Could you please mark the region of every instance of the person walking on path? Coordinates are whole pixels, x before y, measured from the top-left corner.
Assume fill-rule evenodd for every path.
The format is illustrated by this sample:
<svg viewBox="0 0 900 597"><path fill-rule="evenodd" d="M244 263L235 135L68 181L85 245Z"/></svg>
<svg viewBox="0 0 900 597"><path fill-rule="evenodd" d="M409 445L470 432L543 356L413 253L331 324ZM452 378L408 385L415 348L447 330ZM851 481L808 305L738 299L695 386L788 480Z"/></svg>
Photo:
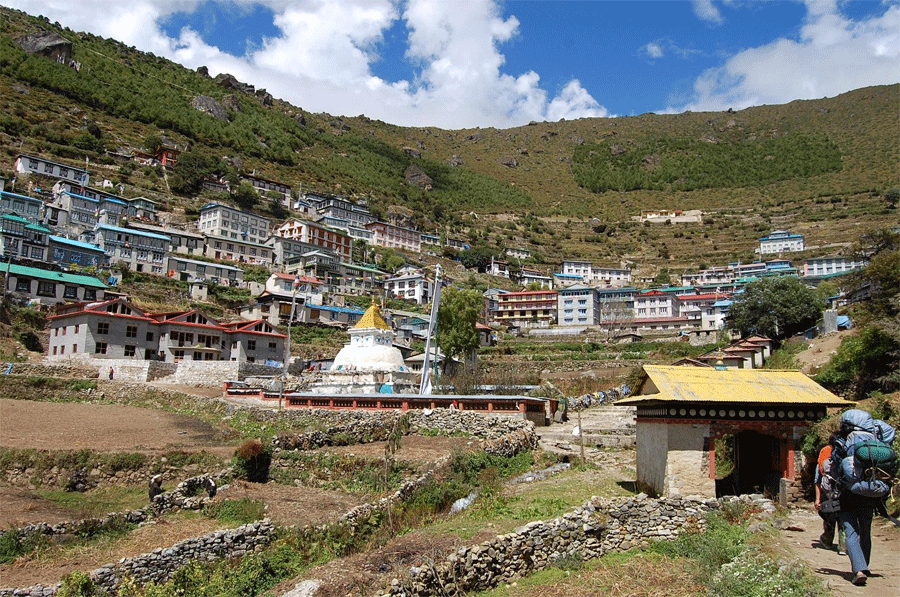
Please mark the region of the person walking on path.
<svg viewBox="0 0 900 597"><path fill-rule="evenodd" d="M832 464L831 459L835 441L839 436L833 433L828 442L819 452L815 476L815 507L823 522L823 531L819 539L821 544L827 549L834 549L834 535L836 528L838 532L838 553L843 556L846 552L846 542L845 533L839 522L838 512L840 503L836 493L838 482L831 470Z"/></svg>

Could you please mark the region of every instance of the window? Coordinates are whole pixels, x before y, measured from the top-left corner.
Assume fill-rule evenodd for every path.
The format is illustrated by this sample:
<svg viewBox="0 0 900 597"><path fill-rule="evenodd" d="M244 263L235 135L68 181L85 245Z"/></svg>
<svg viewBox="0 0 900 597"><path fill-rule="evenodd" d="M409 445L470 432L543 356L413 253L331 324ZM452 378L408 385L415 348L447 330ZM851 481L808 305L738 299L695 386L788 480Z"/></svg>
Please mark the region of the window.
<svg viewBox="0 0 900 597"><path fill-rule="evenodd" d="M124 356L127 357L131 357L135 356L135 345L125 345L124 348Z"/></svg>
<svg viewBox="0 0 900 597"><path fill-rule="evenodd" d="M79 333L80 328L80 324L76 324L74 327L74 332L72 333L76 334Z"/></svg>
<svg viewBox="0 0 900 597"><path fill-rule="evenodd" d="M98 322L97 327L97 335L105 335L109 333L109 322Z"/></svg>
<svg viewBox="0 0 900 597"><path fill-rule="evenodd" d="M256 350L256 341L254 340L248 340L247 343L247 349L250 350Z"/></svg>
<svg viewBox="0 0 900 597"><path fill-rule="evenodd" d="M67 285L66 284L63 297L73 299L77 298L77 287L75 286Z"/></svg>
<svg viewBox="0 0 900 597"><path fill-rule="evenodd" d="M148 341L149 342L154 340L154 332L149 332L149 330L146 334L146 341Z"/></svg>
<svg viewBox="0 0 900 597"><path fill-rule="evenodd" d="M55 283L46 281L39 281L38 286L38 290L37 294L44 296L56 296L56 287Z"/></svg>
<svg viewBox="0 0 900 597"><path fill-rule="evenodd" d="M77 353L78 349L78 345L73 343L72 350L73 353Z"/></svg>
<svg viewBox="0 0 900 597"><path fill-rule="evenodd" d="M126 337L131 338L136 338L137 336L137 326L126 326Z"/></svg>
<svg viewBox="0 0 900 597"><path fill-rule="evenodd" d="M29 293L31 289L31 280L27 279L17 278L16 285L16 292L22 292Z"/></svg>
<svg viewBox="0 0 900 597"><path fill-rule="evenodd" d="M106 354L107 352L107 343L103 342L98 342L96 345L95 349L95 353L98 354Z"/></svg>
<svg viewBox="0 0 900 597"><path fill-rule="evenodd" d="M84 289L84 294L83 299L87 301L91 301L96 300L96 290L94 289Z"/></svg>
<svg viewBox="0 0 900 597"><path fill-rule="evenodd" d="M276 342L269 342L269 348L270 352L274 352L276 349Z"/></svg>

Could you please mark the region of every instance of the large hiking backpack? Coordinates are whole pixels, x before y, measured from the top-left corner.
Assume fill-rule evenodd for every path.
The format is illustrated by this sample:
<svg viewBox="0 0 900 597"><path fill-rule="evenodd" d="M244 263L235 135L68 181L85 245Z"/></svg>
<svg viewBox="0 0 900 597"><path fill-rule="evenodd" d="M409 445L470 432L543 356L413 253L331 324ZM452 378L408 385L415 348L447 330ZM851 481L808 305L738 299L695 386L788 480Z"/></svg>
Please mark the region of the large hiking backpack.
<svg viewBox="0 0 900 597"><path fill-rule="evenodd" d="M840 471L842 484L853 494L874 498L885 498L890 492L900 465L900 459L891 444L896 434L895 429L883 421L876 420L863 410L851 409L843 414L841 418L842 429L851 430L836 449L836 458L840 458Z"/></svg>

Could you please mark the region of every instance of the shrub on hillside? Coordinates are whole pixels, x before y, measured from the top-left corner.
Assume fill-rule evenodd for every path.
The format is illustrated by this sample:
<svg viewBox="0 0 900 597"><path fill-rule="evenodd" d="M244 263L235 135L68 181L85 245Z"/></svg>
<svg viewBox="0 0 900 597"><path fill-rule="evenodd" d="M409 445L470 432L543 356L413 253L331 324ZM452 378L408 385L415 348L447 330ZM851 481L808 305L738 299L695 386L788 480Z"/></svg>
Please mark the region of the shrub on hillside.
<svg viewBox="0 0 900 597"><path fill-rule="evenodd" d="M265 483L268 479L270 466L272 457L271 450L265 446L261 440L257 439L245 440L236 451L233 462L245 479L252 482L258 482Z"/></svg>

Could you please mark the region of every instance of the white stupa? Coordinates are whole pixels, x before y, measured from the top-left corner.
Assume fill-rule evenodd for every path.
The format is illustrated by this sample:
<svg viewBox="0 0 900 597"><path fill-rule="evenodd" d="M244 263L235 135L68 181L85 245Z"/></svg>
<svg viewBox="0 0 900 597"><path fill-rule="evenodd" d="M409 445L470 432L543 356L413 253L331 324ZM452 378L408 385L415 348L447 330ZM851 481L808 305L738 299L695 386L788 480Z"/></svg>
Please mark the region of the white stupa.
<svg viewBox="0 0 900 597"><path fill-rule="evenodd" d="M313 393L338 395L343 394L410 394L418 392L419 376L406 366L401 351L393 345L394 334L389 325L382 316L377 305L373 303L357 324L349 330L350 340L339 352L329 370L321 373L321 377L311 388Z"/></svg>
<svg viewBox="0 0 900 597"><path fill-rule="evenodd" d="M349 330L350 342L341 349L335 358L330 370L335 371L343 370L374 371L386 372L391 371L407 371L401 351L393 346L394 332L382 316L377 305L373 302L356 325Z"/></svg>

